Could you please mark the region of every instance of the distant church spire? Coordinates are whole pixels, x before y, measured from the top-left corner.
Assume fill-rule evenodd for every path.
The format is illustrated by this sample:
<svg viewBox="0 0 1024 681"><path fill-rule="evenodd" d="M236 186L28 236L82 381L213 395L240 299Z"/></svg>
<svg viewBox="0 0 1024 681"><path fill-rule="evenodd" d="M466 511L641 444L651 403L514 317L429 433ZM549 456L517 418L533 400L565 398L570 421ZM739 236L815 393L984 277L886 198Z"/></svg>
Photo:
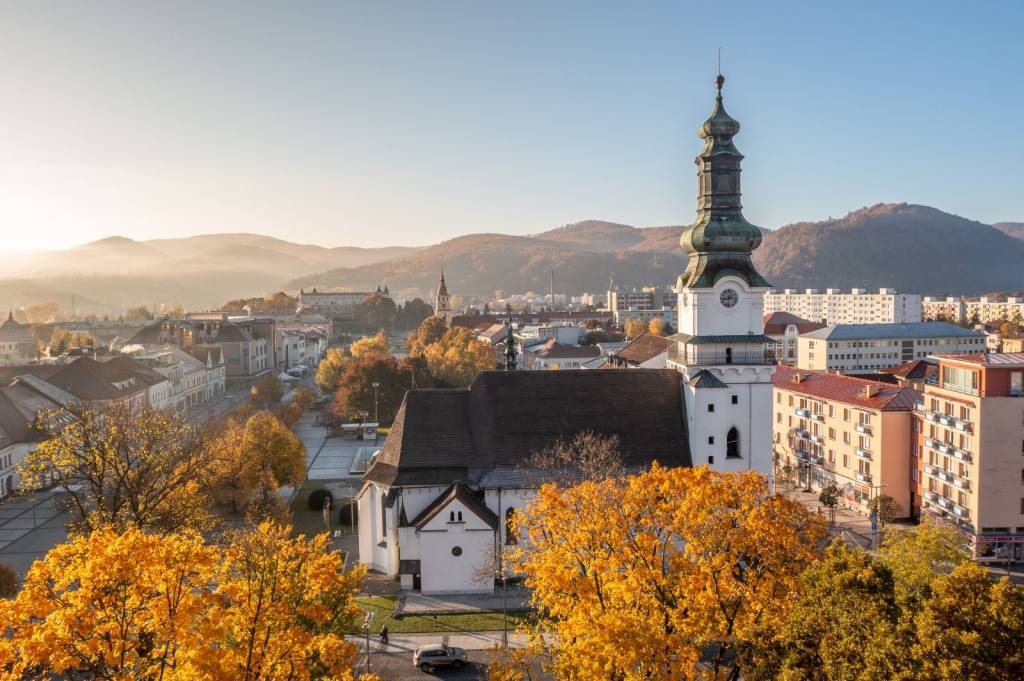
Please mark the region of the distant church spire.
<svg viewBox="0 0 1024 681"><path fill-rule="evenodd" d="M435 304L434 315L448 323L451 317L450 296L447 288L443 269L442 270L435 300Z"/></svg>
<svg viewBox="0 0 1024 681"><path fill-rule="evenodd" d="M751 261L751 251L760 244L762 236L759 228L749 223L742 215L740 180L742 155L734 145L732 139L740 131L740 124L726 112L721 92L726 79L720 72L715 79L716 92L715 107L711 115L699 128L698 134L704 141L704 148L695 160L698 170L698 207L696 222L683 232L679 243L689 255L688 267L677 283L680 288L709 288L721 274L733 274L742 278L752 287L767 287L771 286L756 270Z"/></svg>
<svg viewBox="0 0 1024 681"><path fill-rule="evenodd" d="M507 326L507 330L504 353L505 357L505 371L513 371L517 369L517 359L516 340L513 332L512 323L512 310L510 302L506 307L507 318L506 322Z"/></svg>

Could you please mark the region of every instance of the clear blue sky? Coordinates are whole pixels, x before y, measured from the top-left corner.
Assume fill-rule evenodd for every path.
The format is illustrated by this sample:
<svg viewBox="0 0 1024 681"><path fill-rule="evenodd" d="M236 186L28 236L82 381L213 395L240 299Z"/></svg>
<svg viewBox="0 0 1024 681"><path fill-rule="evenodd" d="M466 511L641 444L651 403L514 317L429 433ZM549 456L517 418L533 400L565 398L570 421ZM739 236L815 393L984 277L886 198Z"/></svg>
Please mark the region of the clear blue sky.
<svg viewBox="0 0 1024 681"><path fill-rule="evenodd" d="M116 233L140 239L218 231L252 231L326 245L425 244L472 231L530 233L594 217L642 226L689 223L694 216L696 128L712 109L716 49L722 46L727 108L744 126L736 143L745 154L745 212L754 223L773 228L792 221L821 219L884 200L923 203L983 221L1024 220L1023 52L1020 43L1024 4L947 2L508 2L452 1L274 2L53 2L34 0L0 5L0 248L63 247Z"/></svg>

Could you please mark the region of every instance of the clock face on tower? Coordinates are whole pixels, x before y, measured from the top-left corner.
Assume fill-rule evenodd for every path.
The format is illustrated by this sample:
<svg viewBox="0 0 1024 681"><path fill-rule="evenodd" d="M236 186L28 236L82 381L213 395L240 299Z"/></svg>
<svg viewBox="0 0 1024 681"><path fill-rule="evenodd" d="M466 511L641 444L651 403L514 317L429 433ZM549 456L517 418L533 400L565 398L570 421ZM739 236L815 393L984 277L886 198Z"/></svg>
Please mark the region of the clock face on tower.
<svg viewBox="0 0 1024 681"><path fill-rule="evenodd" d="M720 301L723 306L727 308L732 308L738 303L738 293L733 289L729 288L722 291L720 295Z"/></svg>

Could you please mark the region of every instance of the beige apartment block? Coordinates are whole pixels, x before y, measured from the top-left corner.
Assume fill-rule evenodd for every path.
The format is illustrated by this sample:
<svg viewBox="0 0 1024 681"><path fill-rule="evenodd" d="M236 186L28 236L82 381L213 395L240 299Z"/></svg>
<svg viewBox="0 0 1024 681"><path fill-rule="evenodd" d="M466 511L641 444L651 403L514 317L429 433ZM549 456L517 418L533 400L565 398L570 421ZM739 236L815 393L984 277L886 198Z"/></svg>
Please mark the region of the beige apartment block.
<svg viewBox="0 0 1024 681"><path fill-rule="evenodd" d="M983 332L964 328L947 322L919 322L900 324L846 324L828 327L802 334L798 338L797 365L800 369L818 371L837 371L845 373L873 373L878 370L937 355L984 352L986 337Z"/></svg>
<svg viewBox="0 0 1024 681"><path fill-rule="evenodd" d="M855 288L847 292L836 289L827 289L821 293L817 289L772 291L765 295L765 313L786 312L808 320L828 325L880 323L911 323L922 321L922 297L918 294L899 293L893 289L882 288L875 292Z"/></svg>
<svg viewBox="0 0 1024 681"><path fill-rule="evenodd" d="M1006 320L1019 322L1024 319L1024 298L1016 297L1008 297L1003 300L985 296L978 298L952 297L941 298L925 297L921 302L922 316L924 320L942 320L962 323L967 322L984 324Z"/></svg>
<svg viewBox="0 0 1024 681"><path fill-rule="evenodd" d="M923 398L915 410L917 415L919 475L916 495L923 516L951 524L960 529L974 556L981 560L1024 559L1024 353L978 354L941 357L936 381L925 385Z"/></svg>
<svg viewBox="0 0 1024 681"><path fill-rule="evenodd" d="M912 411L922 394L908 387L828 373L807 371L780 366L773 377L773 442L777 475L782 475L787 465L800 484L819 491L833 481L840 488L846 506L867 514L869 499L880 494L891 496L908 516L912 507L911 484Z"/></svg>

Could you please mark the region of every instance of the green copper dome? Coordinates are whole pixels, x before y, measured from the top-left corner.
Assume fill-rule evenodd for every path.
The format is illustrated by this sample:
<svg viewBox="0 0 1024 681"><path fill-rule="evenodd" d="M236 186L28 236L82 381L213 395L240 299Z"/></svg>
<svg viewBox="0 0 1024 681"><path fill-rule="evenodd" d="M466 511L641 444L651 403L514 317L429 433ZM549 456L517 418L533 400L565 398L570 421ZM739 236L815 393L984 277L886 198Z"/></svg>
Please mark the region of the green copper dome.
<svg viewBox="0 0 1024 681"><path fill-rule="evenodd" d="M743 278L750 287L770 287L769 283L756 271L751 260L751 252L760 244L762 236L761 230L747 221L742 215L740 180L742 155L733 144L732 137L739 132L740 124L725 111L721 91L724 78L720 74L716 80L718 90L714 112L699 128L698 134L704 141L704 148L695 160L698 170L698 209L696 222L683 232L680 241L682 247L690 256L687 268L677 285L687 288L710 288L720 278L729 274Z"/></svg>

